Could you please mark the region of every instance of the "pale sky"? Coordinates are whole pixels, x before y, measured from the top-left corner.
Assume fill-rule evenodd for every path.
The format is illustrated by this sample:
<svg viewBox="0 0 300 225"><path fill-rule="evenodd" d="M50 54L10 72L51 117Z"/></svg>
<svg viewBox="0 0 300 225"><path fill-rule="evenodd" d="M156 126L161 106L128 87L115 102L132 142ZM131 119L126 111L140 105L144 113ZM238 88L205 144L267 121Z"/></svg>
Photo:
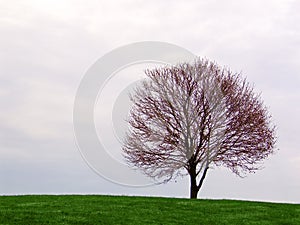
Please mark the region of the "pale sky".
<svg viewBox="0 0 300 225"><path fill-rule="evenodd" d="M94 62L108 52L118 47L135 42L149 40L166 42L178 45L202 57L206 57L243 74L261 95L270 112L277 127L278 140L277 145L278 151L266 160L263 169L242 179L223 168L217 168L210 170L199 194L199 198L223 198L283 202L300 202L300 146L299 142L300 110L300 15L300 2L288 0L244 1L199 0L191 1L143 1L134 0L120 1L46 0L8 1L0 0L0 172L0 195L8 194L51 193L59 194L66 193L130 195L147 195L181 197L189 197L189 183L187 177L167 184L145 188L133 188L121 186L106 180L92 171L82 158L76 146L72 122L73 104L78 86L85 73ZM103 105L96 106L99 113L108 109ZM111 90L120 88L111 84ZM97 129L101 132L101 126L97 125ZM118 150L114 150L113 154L118 154Z"/></svg>

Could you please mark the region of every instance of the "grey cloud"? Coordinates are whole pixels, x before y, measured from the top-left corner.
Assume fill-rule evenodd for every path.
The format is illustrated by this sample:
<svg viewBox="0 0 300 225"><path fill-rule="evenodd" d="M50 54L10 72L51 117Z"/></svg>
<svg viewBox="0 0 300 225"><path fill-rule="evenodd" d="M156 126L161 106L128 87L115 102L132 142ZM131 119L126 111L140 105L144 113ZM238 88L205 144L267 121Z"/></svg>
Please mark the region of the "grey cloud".
<svg viewBox="0 0 300 225"><path fill-rule="evenodd" d="M299 15L298 11L300 4L296 1L227 1L183 1L140 1L136 0L124 1L84 1L48 1L0 2L0 30L1 34L0 51L0 179L0 194L37 193L106 193L123 194L188 196L188 180L184 178L175 183L144 189L130 189L109 183L92 172L80 157L74 141L72 123L72 106L80 80L90 65L107 52L121 45L144 40L154 40L165 41L182 46L201 56L205 56L231 68L235 71L241 71L262 95L271 112L278 127L280 151L266 162L265 169L244 179L239 179L222 169L211 170L200 196L212 198L240 198L264 200L300 202L299 189L299 158L297 137L300 93L299 61L300 39ZM283 176L286 182L277 183ZM262 187L258 192L257 186Z"/></svg>

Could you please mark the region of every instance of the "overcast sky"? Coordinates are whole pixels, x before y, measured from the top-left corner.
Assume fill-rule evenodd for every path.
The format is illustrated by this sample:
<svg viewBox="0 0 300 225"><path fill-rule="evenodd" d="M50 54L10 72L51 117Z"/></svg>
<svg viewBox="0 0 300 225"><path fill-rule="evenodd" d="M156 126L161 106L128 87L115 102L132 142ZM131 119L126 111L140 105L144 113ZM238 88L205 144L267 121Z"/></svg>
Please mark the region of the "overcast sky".
<svg viewBox="0 0 300 225"><path fill-rule="evenodd" d="M199 56L206 57L243 74L249 82L254 84L256 92L260 93L271 114L276 125L278 138L277 146L279 150L265 161L263 169L242 179L223 168L216 168L209 171L203 187L198 196L202 198L228 198L283 202L300 202L300 146L299 142L300 110L300 15L300 2L288 0L242 1L201 0L189 1L143 1L134 0L120 1L46 0L8 1L0 0L0 172L0 194L57 193L88 193L130 195L148 195L188 197L189 192L188 179L184 178L167 184L145 188L130 188L111 183L92 171L82 158L76 146L72 122L73 104L78 86L85 73L94 62L106 53L118 47L138 41L152 40L172 43L187 49ZM97 110L107 110L106 105L97 104Z"/></svg>

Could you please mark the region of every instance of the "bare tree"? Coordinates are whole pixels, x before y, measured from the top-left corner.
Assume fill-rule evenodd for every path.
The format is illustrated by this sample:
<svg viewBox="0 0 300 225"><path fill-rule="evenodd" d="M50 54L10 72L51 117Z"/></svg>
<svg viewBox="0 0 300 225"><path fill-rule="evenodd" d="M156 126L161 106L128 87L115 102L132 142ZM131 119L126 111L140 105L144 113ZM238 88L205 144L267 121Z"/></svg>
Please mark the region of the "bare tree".
<svg viewBox="0 0 300 225"><path fill-rule="evenodd" d="M273 152L275 141L275 128L271 123L271 118L259 95L253 94L253 89L239 74L233 73L228 69L222 68L216 64L205 59L197 59L193 64L183 63L176 66L169 66L146 71L147 78L136 88L131 96L132 106L128 122L129 128L124 142L123 149L125 158L130 165L140 169L147 175L155 179L168 181L177 176L189 174L190 178L190 198L197 198L198 192L202 185L208 170L213 165L219 166L224 165L241 177L245 172L254 172L259 169L263 159Z"/></svg>

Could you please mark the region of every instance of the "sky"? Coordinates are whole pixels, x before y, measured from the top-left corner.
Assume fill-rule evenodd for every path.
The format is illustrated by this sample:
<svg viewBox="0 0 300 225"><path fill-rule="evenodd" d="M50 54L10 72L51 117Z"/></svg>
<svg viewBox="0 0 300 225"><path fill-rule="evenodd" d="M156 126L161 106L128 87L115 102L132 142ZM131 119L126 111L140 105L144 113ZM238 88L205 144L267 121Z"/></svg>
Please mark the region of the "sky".
<svg viewBox="0 0 300 225"><path fill-rule="evenodd" d="M0 195L31 194L102 194L125 195L144 195L174 197L189 197L189 182L187 177L180 178L167 184L155 185L144 187L130 187L111 182L93 171L86 163L76 143L73 125L73 106L77 90L85 74L92 65L105 54L120 46L142 41L159 41L178 45L201 57L206 57L243 74L261 96L272 115L273 122L277 127L277 137L276 154L270 156L264 163L264 168L244 178L238 177L225 168L214 168L210 170L199 194L199 198L232 199L300 203L300 145L299 141L300 109L300 29L299 20L300 2L291 0L241 1L202 0L192 1L156 1L128 0L120 1L46 0L8 1L0 0L0 191ZM109 98L101 98L95 107L95 124L98 134L106 129L102 122L112 122L109 116L113 114L115 126L121 130L127 125L119 118L128 102L122 99L129 84L120 87L123 78L130 73L134 76L133 80L140 76L144 67L140 65L117 72L104 91ZM104 141L114 158L120 160L120 150L115 139L119 134L114 136L110 135ZM123 171L116 171L108 165L108 169L126 177ZM123 103L122 107L117 105Z"/></svg>

